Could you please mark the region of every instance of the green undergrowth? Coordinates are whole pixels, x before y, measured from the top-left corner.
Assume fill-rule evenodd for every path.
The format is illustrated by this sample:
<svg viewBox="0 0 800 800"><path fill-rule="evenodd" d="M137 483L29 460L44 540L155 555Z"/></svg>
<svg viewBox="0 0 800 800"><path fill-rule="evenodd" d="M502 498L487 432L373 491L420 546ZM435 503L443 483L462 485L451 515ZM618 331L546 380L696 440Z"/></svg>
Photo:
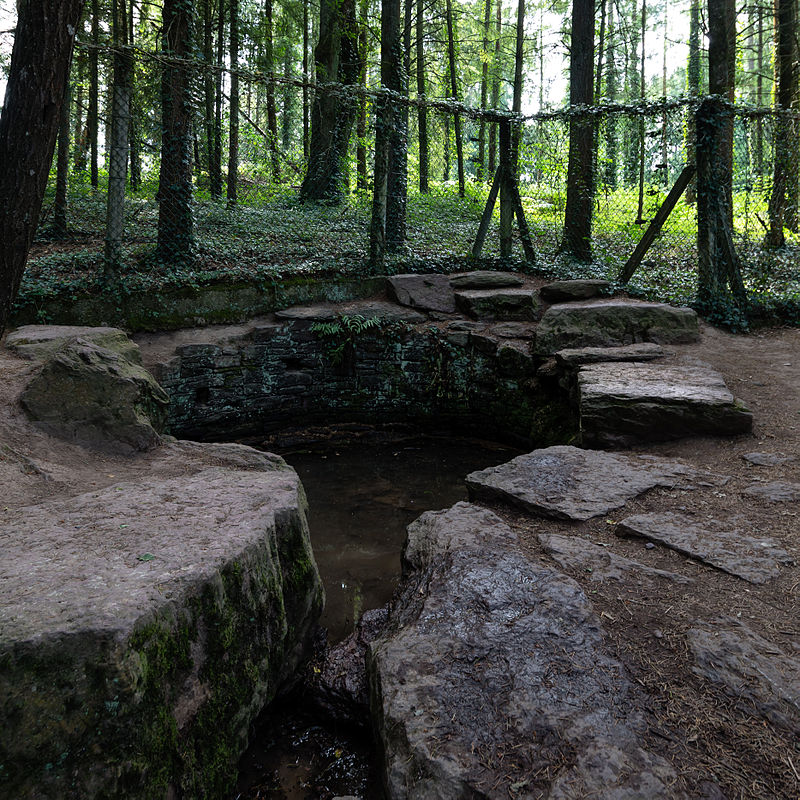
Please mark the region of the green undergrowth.
<svg viewBox="0 0 800 800"><path fill-rule="evenodd" d="M220 284L246 284L280 296L280 286L297 279L359 278L376 274L368 262L369 195L353 194L339 207L298 203L295 191L246 194L234 209L199 196L195 206L196 249L191 259L154 259L158 211L150 192L127 198L129 240L124 245L122 262L110 270L103 262L104 195L79 187L70 202L71 232L67 238L50 238L45 224L36 243L19 293L19 308L56 298L67 301L94 295L108 302L121 297L191 289ZM564 202L560 191L527 183L521 186L529 228L538 257L536 264L524 262L519 241L515 241L512 259L497 259L499 237L497 208L481 259L468 257L485 201L488 187L470 181L464 199L451 184L438 184L427 196L411 191L408 204L407 244L400 252L388 254L380 272L387 275L408 272L451 272L478 268L519 270L552 278L596 277L614 281L647 226L636 223L636 194L629 189L598 192L593 219L593 264L573 263L559 254ZM763 231L757 222L762 209L735 197L735 242L742 264L750 304L743 310L722 298L713 308L700 309L712 322L740 330L752 324L800 324L800 236L787 233L787 246L771 251L761 246ZM693 207L680 202L626 289L636 297L693 306L696 294L696 219ZM663 198L661 190L648 194L644 217L650 219Z"/></svg>

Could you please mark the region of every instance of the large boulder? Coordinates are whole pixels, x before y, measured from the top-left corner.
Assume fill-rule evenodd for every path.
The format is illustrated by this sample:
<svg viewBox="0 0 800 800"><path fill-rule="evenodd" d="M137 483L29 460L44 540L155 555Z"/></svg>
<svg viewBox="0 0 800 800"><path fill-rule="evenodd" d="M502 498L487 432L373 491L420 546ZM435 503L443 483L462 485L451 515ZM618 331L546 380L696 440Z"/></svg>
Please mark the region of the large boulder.
<svg viewBox="0 0 800 800"><path fill-rule="evenodd" d="M49 325L29 325L18 328L6 337L6 347L25 358L40 361L45 361L63 347L66 342L76 339L81 339L102 348L108 349L136 364L142 364L139 348L121 329L112 327L65 326Z"/></svg>
<svg viewBox="0 0 800 800"><path fill-rule="evenodd" d="M43 366L21 395L20 400L30 417L50 434L86 445L127 450L148 450L160 443L159 433L165 429L169 398L150 373L142 367L138 347L127 339L120 340L111 328L112 333L86 336L67 335L56 343L51 339L23 345L17 344L17 349L33 348L25 352L43 360Z"/></svg>
<svg viewBox="0 0 800 800"><path fill-rule="evenodd" d="M536 333L535 349L541 355L551 355L565 348L618 346L641 342L653 342L661 344L690 343L699 340L699 331L697 315L692 309L678 308L663 304L618 299L576 303L564 303L551 306L543 315Z"/></svg>
<svg viewBox="0 0 800 800"><path fill-rule="evenodd" d="M643 442L667 440L700 435L735 435L749 432L752 428L752 414L730 391L719 373L709 368L685 366L671 366L636 363L598 363L583 366L578 374L580 425L582 443L587 446L621 446Z"/></svg>
<svg viewBox="0 0 800 800"><path fill-rule="evenodd" d="M233 446L229 464L180 477L121 483L69 499L6 512L0 525L2 599L0 603L0 706L3 710L3 733L0 739L0 794L5 797L68 800L119 797L153 800L180 797L224 797L232 790L238 758L246 746L251 722L293 675L304 655L324 599L307 532L304 494L296 474L279 458ZM209 457L224 465L226 448L216 445ZM185 454L187 464L196 456L191 448Z"/></svg>
<svg viewBox="0 0 800 800"><path fill-rule="evenodd" d="M371 644L368 655L373 719L383 753L384 783L389 799L441 800L498 797L539 798L682 798L671 786L676 774L668 763L645 748L644 700L630 681L622 664L611 654L592 606L575 580L523 557L514 533L493 513L461 502L447 511L427 513L409 527L402 590L391 612L386 633Z"/></svg>

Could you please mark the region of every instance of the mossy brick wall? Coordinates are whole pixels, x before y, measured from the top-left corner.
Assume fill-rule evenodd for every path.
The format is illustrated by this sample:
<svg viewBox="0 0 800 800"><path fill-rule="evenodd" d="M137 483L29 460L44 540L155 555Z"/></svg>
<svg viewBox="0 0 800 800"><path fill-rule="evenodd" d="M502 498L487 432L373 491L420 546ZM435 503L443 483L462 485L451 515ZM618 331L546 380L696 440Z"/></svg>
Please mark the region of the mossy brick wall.
<svg viewBox="0 0 800 800"><path fill-rule="evenodd" d="M469 430L523 444L541 444L567 441L575 431L566 403L543 392L535 377L535 363L522 344L499 341L465 331L446 332L432 325L412 328L401 323L387 323L359 334L326 335L312 330L312 323L303 319L258 325L246 337L224 344L194 344L180 347L173 359L159 368L155 375L171 396L169 431L182 438L221 439L252 435L290 425L351 419L388 422L405 421Z"/></svg>

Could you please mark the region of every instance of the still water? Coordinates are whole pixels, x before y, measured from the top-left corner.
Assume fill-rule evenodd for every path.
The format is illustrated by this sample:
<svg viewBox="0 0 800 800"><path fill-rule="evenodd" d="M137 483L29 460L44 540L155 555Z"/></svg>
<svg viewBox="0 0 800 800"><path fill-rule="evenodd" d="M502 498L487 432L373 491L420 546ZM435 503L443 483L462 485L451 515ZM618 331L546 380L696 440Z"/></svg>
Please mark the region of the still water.
<svg viewBox="0 0 800 800"><path fill-rule="evenodd" d="M521 451L478 439L424 435L402 431L373 430L364 426L294 438L294 442L271 440L264 447L282 455L299 473L309 501L309 524L314 552L326 593L326 607L320 623L328 629L329 643L335 643L349 635L362 612L388 603L400 577L400 558L406 526L426 510L445 508L467 497L463 478L470 472L507 461ZM330 727L304 713L293 700L290 709L270 709L265 715L252 745L241 761L238 797L242 800L323 800L339 795L354 795L366 799L380 797L370 742L360 735Z"/></svg>

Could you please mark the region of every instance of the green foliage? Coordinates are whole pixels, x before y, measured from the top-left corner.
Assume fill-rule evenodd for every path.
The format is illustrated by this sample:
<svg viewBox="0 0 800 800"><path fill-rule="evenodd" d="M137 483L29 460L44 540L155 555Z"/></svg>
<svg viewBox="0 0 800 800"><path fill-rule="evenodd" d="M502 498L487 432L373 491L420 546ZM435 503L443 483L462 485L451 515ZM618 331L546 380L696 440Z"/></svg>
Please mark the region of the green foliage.
<svg viewBox="0 0 800 800"><path fill-rule="evenodd" d="M352 349L357 338L361 335L371 330L380 330L386 322L378 317L365 318L362 314L342 315L335 320L330 322L316 322L311 325L311 330L321 339L330 340L328 355L333 365L341 365L344 361L347 352Z"/></svg>

